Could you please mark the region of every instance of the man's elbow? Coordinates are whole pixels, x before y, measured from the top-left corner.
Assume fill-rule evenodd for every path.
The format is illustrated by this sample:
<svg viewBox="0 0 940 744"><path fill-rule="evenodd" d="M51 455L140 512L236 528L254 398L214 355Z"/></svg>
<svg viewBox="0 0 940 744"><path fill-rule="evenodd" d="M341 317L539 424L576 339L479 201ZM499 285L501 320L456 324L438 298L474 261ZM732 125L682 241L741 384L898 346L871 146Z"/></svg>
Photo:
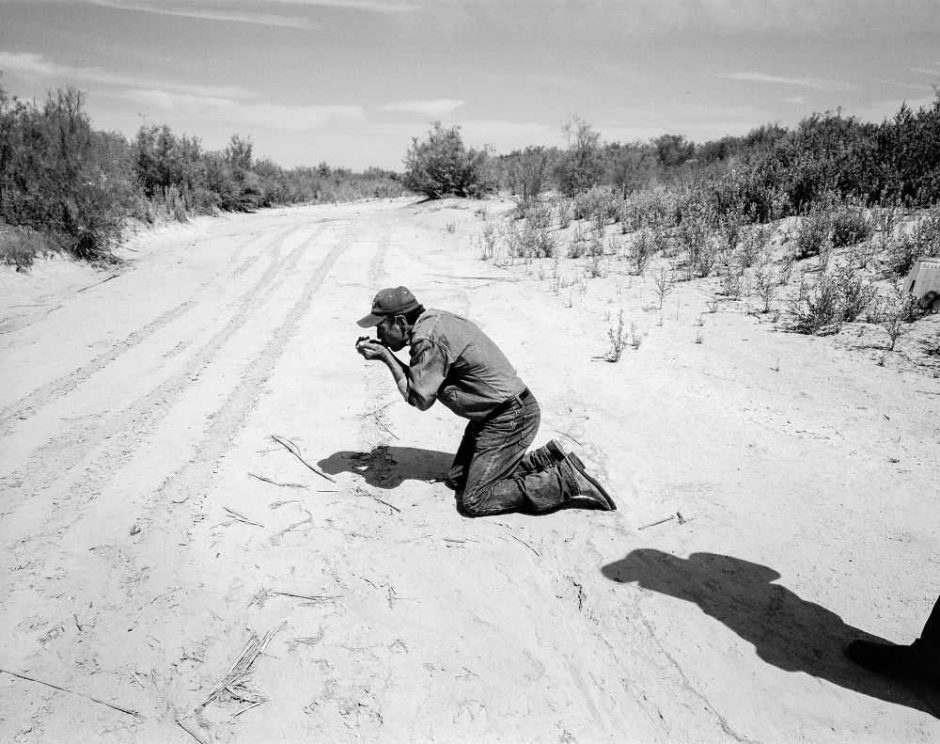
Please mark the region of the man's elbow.
<svg viewBox="0 0 940 744"><path fill-rule="evenodd" d="M427 411L434 403L437 396L428 396L413 394L409 396L408 403L421 411Z"/></svg>

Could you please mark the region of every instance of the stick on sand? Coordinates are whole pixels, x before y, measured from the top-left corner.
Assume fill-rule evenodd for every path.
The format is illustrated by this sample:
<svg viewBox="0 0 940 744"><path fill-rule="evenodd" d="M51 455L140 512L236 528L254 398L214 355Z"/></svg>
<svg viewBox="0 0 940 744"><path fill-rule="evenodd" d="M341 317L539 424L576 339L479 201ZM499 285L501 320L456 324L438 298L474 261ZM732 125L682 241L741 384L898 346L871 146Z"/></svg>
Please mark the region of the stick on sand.
<svg viewBox="0 0 940 744"><path fill-rule="evenodd" d="M298 447L290 440L272 433L271 438L286 449L305 465L309 469L320 476L332 482L336 482L334 478L315 467L306 461L303 457Z"/></svg>
<svg viewBox="0 0 940 744"><path fill-rule="evenodd" d="M80 696L123 713L137 717L141 717L140 713L99 699L86 694L65 688L52 683L48 682L15 672L0 668L0 672L5 673L18 678L40 684L51 688L57 690Z"/></svg>

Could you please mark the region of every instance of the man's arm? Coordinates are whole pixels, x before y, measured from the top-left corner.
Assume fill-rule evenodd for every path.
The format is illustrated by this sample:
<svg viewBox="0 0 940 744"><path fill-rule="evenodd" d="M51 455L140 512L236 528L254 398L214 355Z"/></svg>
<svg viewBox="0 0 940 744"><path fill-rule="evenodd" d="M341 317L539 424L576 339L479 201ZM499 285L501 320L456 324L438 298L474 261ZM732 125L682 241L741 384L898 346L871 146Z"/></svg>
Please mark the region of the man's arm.
<svg viewBox="0 0 940 744"><path fill-rule="evenodd" d="M412 346L412 364L408 365L401 361L390 349L375 341L369 340L357 344L357 351L368 360L380 360L388 367L404 399L411 405L423 411L431 407L437 398L437 393L446 375L446 362L439 348L425 341L419 342L419 347Z"/></svg>

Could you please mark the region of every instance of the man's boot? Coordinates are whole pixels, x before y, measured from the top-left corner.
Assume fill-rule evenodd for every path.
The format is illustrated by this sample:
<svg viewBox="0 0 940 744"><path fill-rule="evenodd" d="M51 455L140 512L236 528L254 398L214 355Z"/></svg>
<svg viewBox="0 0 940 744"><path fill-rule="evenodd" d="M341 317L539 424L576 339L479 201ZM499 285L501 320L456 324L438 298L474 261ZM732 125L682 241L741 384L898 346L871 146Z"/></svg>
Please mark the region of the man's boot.
<svg viewBox="0 0 940 744"><path fill-rule="evenodd" d="M600 483L587 473L583 463L577 455L569 454L556 465L561 479L561 485L566 505L572 507L594 509L608 511L616 510L616 504Z"/></svg>
<svg viewBox="0 0 940 744"><path fill-rule="evenodd" d="M521 474L527 474L547 470L566 458L567 454L562 445L558 440L552 439L544 445L526 454L520 465Z"/></svg>

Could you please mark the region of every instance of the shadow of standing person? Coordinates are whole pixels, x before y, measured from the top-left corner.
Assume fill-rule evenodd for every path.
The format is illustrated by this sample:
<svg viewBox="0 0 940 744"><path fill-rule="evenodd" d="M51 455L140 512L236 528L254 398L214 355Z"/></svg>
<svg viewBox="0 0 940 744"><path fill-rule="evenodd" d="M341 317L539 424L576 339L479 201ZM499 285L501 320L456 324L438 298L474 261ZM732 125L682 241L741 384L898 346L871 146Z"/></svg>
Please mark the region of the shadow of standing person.
<svg viewBox="0 0 940 744"><path fill-rule="evenodd" d="M835 613L817 604L805 600L785 587L774 583L781 575L769 567L721 554L693 553L686 559L653 549L636 549L623 559L603 566L602 573L617 583L636 583L643 588L697 604L703 612L722 623L754 647L759 658L785 671L805 673L868 696L936 715L934 708L917 693L917 689L894 685L888 679L861 669L844 656L843 650L848 642L859 638L879 642L883 640L847 624Z"/></svg>

